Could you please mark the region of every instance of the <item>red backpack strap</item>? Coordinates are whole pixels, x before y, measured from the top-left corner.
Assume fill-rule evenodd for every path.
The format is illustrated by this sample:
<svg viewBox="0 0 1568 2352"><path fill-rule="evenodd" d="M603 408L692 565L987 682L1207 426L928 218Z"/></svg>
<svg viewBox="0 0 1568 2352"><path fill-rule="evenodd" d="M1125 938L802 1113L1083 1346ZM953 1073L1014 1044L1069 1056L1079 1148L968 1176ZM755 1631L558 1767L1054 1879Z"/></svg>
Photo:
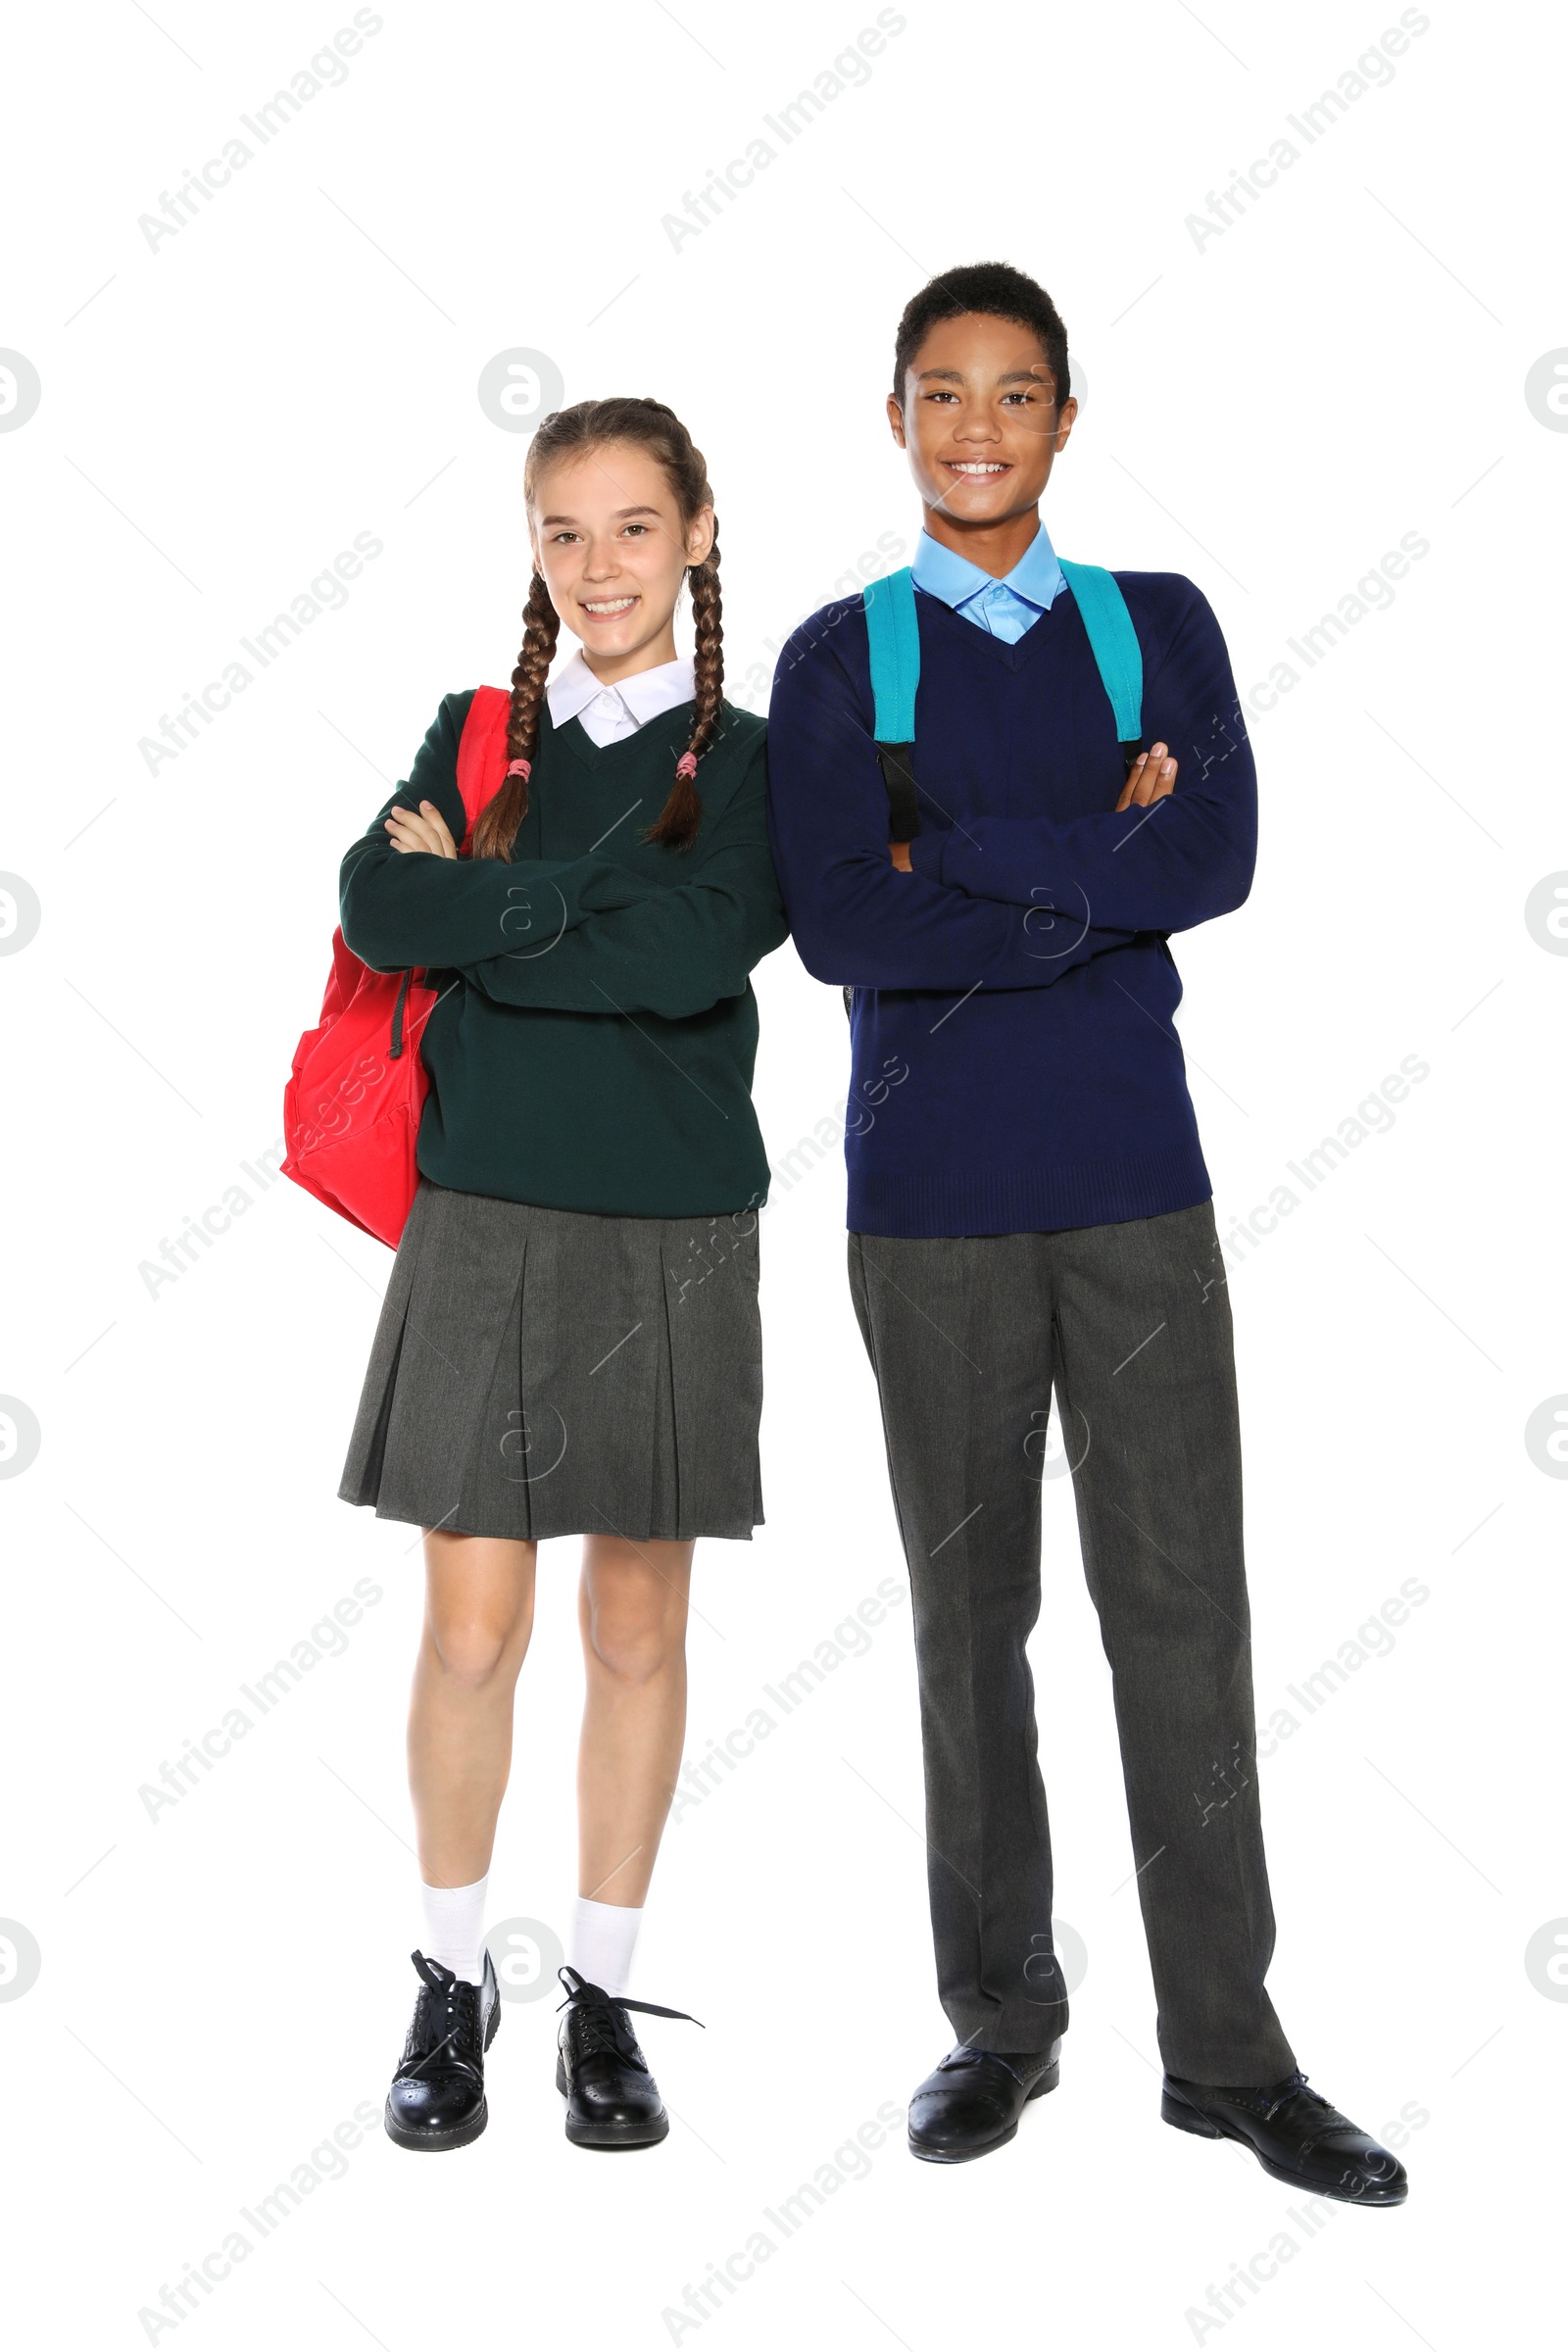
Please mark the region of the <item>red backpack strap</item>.
<svg viewBox="0 0 1568 2352"><path fill-rule="evenodd" d="M467 820L469 836L478 814L504 783L507 763L507 741L511 709L511 690L481 685L473 694L458 750L457 780Z"/></svg>

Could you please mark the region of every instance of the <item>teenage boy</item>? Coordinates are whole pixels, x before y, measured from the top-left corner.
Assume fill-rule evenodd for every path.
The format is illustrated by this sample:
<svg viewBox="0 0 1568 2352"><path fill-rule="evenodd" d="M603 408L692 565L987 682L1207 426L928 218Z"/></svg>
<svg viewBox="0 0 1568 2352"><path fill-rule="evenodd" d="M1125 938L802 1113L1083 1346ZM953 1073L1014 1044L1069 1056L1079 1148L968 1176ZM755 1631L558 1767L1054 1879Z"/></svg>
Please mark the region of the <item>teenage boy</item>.
<svg viewBox="0 0 1568 2352"><path fill-rule="evenodd" d="M793 935L808 971L851 990L853 1068L847 1137L850 1286L880 1394L894 1498L912 1588L924 1751L929 1887L941 1999L958 2041L910 2100L910 2149L936 2163L981 2156L1013 2137L1024 2103L1054 2086L1068 2000L1052 1940L1052 1865L1026 1642L1040 1609L1040 1477L1052 1385L1074 1486L1085 1571L1110 1665L1140 1899L1157 2001L1164 2120L1198 2135L1244 2141L1271 2174L1323 2194L1387 2206L1405 2197L1403 2167L1305 2083L1263 1984L1275 1938L1258 1809L1231 1311L1206 1173L1172 1015L1182 993L1167 939L1245 901L1255 861L1255 775L1221 632L1202 594L1178 574L1116 574L1142 658L1142 747L1125 746L1086 621L1093 582L1067 583L1037 508L1075 418L1064 326L1045 290L1013 269L991 263L947 272L914 296L900 323L888 417L925 507L912 576L919 665L912 747L879 760L866 610L860 597L826 606L783 649L769 710L770 824Z"/></svg>

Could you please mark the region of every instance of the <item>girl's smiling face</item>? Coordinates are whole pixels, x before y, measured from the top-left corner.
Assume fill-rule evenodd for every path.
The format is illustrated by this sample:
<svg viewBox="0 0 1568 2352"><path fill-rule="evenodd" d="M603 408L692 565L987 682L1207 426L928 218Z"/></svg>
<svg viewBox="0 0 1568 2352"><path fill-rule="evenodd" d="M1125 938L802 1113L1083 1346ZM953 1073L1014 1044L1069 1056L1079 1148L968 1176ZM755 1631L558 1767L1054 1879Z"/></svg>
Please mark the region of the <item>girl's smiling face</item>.
<svg viewBox="0 0 1568 2352"><path fill-rule="evenodd" d="M540 475L529 524L535 562L563 622L579 639L592 669L608 683L675 659L673 612L687 567L704 562L714 540L713 510L705 507L685 525L662 466L649 450L615 441L553 464Z"/></svg>

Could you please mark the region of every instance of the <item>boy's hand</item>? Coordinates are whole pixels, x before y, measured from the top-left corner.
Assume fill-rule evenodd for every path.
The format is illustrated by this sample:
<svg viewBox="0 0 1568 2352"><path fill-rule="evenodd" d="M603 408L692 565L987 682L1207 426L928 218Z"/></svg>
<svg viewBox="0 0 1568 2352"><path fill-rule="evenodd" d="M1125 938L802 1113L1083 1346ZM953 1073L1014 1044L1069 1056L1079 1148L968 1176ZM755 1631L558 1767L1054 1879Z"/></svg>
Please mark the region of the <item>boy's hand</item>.
<svg viewBox="0 0 1568 2352"><path fill-rule="evenodd" d="M385 821L394 847L401 852L422 852L450 858L458 858L459 851L438 806L427 800L422 802L417 812L402 807L394 807Z"/></svg>
<svg viewBox="0 0 1568 2352"><path fill-rule="evenodd" d="M1168 753L1164 742L1156 742L1148 752L1139 754L1115 806L1118 812L1133 805L1146 806L1172 793L1175 787L1178 763ZM911 871L908 848L906 843L890 843L890 854L894 866L900 871Z"/></svg>
<svg viewBox="0 0 1568 2352"><path fill-rule="evenodd" d="M1158 741L1146 753L1140 753L1114 807L1118 812L1133 805L1145 806L1171 793L1175 785L1178 762L1167 755L1167 745Z"/></svg>

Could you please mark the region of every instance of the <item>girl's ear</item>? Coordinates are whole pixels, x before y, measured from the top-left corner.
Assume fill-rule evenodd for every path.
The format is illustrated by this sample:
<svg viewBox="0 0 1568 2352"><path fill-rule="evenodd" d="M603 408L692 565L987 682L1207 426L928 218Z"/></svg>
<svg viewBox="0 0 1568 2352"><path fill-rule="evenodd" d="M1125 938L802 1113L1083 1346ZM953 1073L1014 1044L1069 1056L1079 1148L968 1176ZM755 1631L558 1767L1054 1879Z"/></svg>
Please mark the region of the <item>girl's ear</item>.
<svg viewBox="0 0 1568 2352"><path fill-rule="evenodd" d="M704 563L710 552L716 535L716 522L713 508L705 506L695 515L686 535L686 554L688 564L695 566Z"/></svg>

